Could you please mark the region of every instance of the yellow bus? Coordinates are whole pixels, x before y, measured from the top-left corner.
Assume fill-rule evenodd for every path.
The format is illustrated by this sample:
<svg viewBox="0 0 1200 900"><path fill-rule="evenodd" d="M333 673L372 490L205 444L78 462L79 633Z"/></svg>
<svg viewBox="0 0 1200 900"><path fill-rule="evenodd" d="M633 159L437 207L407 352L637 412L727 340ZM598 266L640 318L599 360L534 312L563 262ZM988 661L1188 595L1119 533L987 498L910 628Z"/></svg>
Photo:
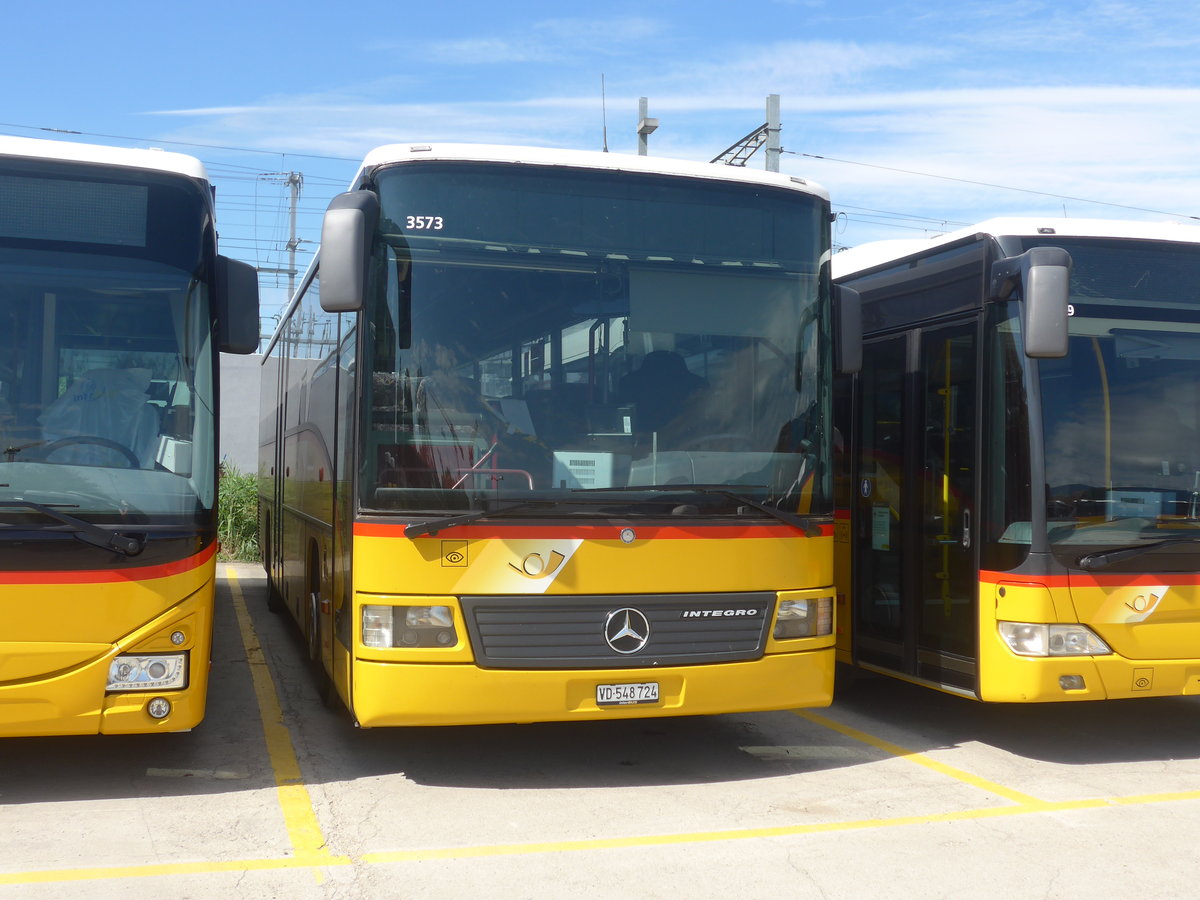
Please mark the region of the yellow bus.
<svg viewBox="0 0 1200 900"><path fill-rule="evenodd" d="M349 191L335 198L326 213L319 252L272 339L264 361L261 458L261 539L273 606L295 618L326 693L346 706L361 727L519 722L703 714L828 704L832 685L831 309L828 196L799 178L722 166L600 153L489 146L414 144L381 147L367 157ZM855 308L848 299L838 335L847 346L842 365L853 365Z"/></svg>
<svg viewBox="0 0 1200 900"><path fill-rule="evenodd" d="M980 700L1020 703L1200 694L1200 227L1094 220L996 219L936 239L871 243L835 256L835 279L861 293L866 362L857 377L837 380L838 429L847 438L837 477L840 626L838 659Z"/></svg>
<svg viewBox="0 0 1200 900"><path fill-rule="evenodd" d="M177 731L193 728L203 717L208 683L215 567L217 349L249 354L258 346L257 279L253 268L216 255L212 190L199 161L179 154L0 137L0 529L0 736Z"/></svg>

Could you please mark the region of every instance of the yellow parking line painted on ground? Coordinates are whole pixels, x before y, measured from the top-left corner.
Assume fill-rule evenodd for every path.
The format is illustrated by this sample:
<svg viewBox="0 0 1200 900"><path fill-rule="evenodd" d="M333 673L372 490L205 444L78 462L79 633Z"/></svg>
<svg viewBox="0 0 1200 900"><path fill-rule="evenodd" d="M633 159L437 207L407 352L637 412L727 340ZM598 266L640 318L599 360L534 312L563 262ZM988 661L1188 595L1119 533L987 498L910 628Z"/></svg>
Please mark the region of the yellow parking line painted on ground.
<svg viewBox="0 0 1200 900"><path fill-rule="evenodd" d="M1132 803L1162 803L1200 799L1200 791L1121 798L1102 798L973 809L931 814L798 825L591 839L416 849L366 853L357 861L344 857L328 857L321 865L338 866L356 863L374 865L440 860L642 848L754 839L793 837L851 831L937 824L1058 812L1105 809ZM202 874L309 867L314 864L311 857L300 858L222 861L116 867L102 867L0 874L0 885L44 883L173 875Z"/></svg>
<svg viewBox="0 0 1200 900"><path fill-rule="evenodd" d="M958 781L1012 801L1024 807L1042 808L1048 806L1047 802L932 759L924 755L858 730L811 711L797 709L792 712L807 720L898 757L920 765Z"/></svg>
<svg viewBox="0 0 1200 900"><path fill-rule="evenodd" d="M73 869L42 870L0 874L0 886L112 880L133 878L212 874L291 869L308 869L314 866L313 858L308 856L270 859L250 859L215 861L202 861L119 866L103 866ZM351 864L348 858L330 857L320 862L321 866L344 865Z"/></svg>
<svg viewBox="0 0 1200 900"><path fill-rule="evenodd" d="M1026 805L993 807L932 814L788 826L780 826L700 832L518 844L505 844L377 852L363 854L362 861L369 864L381 864L494 856L639 848L738 840L789 837L845 831L909 826L1015 816L1052 811L1066 811L1110 807L1109 801L1100 799L1039 804L1036 808Z"/></svg>
<svg viewBox="0 0 1200 900"><path fill-rule="evenodd" d="M1188 791L1184 792L1170 792L1110 798L1109 802L1114 805L1122 806L1200 800L1200 791Z"/></svg>
<svg viewBox="0 0 1200 900"><path fill-rule="evenodd" d="M275 778L279 800L290 842L297 859L305 859L318 866L347 861L329 853L307 789L304 783L289 732L285 724L274 683L251 620L235 570L227 566L226 575L233 598L233 603L259 709L268 755Z"/></svg>
<svg viewBox="0 0 1200 900"><path fill-rule="evenodd" d="M317 860L314 853L292 858L175 863L0 873L0 886L179 875L214 874L229 872L308 868L318 864L325 867L359 864L376 865L440 860L644 848L753 839L794 837L860 830L939 824L1046 813L1104 809L1113 810L1116 806L1200 800L1200 790L1113 798L1101 798L972 809L930 814L797 825L575 840L397 850L367 853L357 860L342 856L326 856Z"/></svg>

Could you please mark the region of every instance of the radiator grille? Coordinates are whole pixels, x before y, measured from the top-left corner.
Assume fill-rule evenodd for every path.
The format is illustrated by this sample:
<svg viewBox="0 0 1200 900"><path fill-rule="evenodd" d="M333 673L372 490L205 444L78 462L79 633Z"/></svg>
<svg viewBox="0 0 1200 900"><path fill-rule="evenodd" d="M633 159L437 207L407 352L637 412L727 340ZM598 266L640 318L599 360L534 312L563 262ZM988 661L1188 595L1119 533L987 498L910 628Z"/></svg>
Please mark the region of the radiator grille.
<svg viewBox="0 0 1200 900"><path fill-rule="evenodd" d="M765 592L722 594L579 596L468 596L460 598L477 662L483 667L512 669L644 667L749 660L761 657L776 595ZM606 639L606 624L613 634L628 620L635 636L612 644ZM610 625L610 616L628 608L630 615ZM638 637L645 637L645 646L634 650Z"/></svg>

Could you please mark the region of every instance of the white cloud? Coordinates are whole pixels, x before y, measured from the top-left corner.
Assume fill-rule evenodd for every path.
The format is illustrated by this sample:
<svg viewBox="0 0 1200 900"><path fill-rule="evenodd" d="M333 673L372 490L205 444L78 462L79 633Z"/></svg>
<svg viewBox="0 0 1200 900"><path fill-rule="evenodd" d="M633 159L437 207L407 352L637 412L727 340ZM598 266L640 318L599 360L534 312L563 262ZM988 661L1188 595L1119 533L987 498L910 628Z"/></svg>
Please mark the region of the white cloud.
<svg viewBox="0 0 1200 900"><path fill-rule="evenodd" d="M774 15L764 19L763 40L729 39L711 29L686 29L651 16L566 17L519 23L494 33L417 42L430 69L318 93L265 97L260 103L162 111L185 125L170 137L208 143L357 157L373 145L400 140L457 140L597 147L601 129L599 74L606 72L609 141L614 150L632 151L637 97L646 96L662 125L651 141L652 152L708 159L761 122L765 95L782 94L785 149L869 165L787 156L786 168L824 183L838 204L891 211L941 222L1032 210L1106 210L1063 197L1107 200L1144 209L1200 215L1200 173L1195 162L1200 130L1200 58L1189 49L1200 44L1194 5L1162 0L1075 2L962 3L934 10L922 3L856 13L810 0L776 0ZM789 39L788 34L834 35L826 39ZM928 173L962 180L950 181L893 170ZM827 27L806 27L819 13Z"/></svg>
<svg viewBox="0 0 1200 900"><path fill-rule="evenodd" d="M550 63L569 62L590 54L613 56L632 52L640 42L655 38L667 30L666 23L647 17L632 16L608 18L554 18L524 24L507 33L476 36L466 32L452 40L426 41L415 55L427 62L455 66ZM392 41L377 41L369 45L370 50L390 52L402 48L411 53L413 46Z"/></svg>
<svg viewBox="0 0 1200 900"><path fill-rule="evenodd" d="M611 18L559 18L536 22L531 26L533 30L555 41L565 41L576 46L616 45L638 40L653 38L668 30L668 25L660 20L647 17L632 16Z"/></svg>
<svg viewBox="0 0 1200 900"><path fill-rule="evenodd" d="M459 40L433 43L427 48L425 58L436 63L459 65L491 65L505 63L547 62L557 58L559 51L538 41L495 38L467 38Z"/></svg>
<svg viewBox="0 0 1200 900"><path fill-rule="evenodd" d="M1200 143L1200 89L1079 86L1002 88L852 93L845 90L783 95L784 147L833 159L785 156L787 170L818 180L832 193L834 204L892 211L936 220L971 221L1001 213L1042 212L1141 216L1136 210L1107 209L1082 200L1103 200L1129 207L1187 215L1200 214L1200 178L1193 151ZM598 96L529 96L513 102L373 103L352 100L353 91L293 99L277 98L261 105L168 111L167 115L200 120L173 136L182 139L357 158L374 145L404 140L445 140L599 147L601 126ZM664 124L652 141L653 152L707 160L761 121L763 97L729 91L725 94L688 92L652 96L652 111ZM632 151L635 96L609 94L609 140L613 150ZM853 213L845 239L851 242L891 234L912 220L866 230L867 217Z"/></svg>

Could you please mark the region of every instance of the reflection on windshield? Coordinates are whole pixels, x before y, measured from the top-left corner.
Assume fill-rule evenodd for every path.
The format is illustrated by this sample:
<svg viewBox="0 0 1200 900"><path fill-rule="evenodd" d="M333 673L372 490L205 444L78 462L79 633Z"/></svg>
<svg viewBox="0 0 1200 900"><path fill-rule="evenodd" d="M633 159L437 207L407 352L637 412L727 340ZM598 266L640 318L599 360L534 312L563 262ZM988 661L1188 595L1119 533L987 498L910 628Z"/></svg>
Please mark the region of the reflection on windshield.
<svg viewBox="0 0 1200 900"><path fill-rule="evenodd" d="M161 516L191 519L212 506L213 478L209 464L213 439L212 401L206 296L187 272L145 260L43 250L2 250L0 259L0 500L25 501L84 515ZM31 515L10 504L4 518Z"/></svg>
<svg viewBox="0 0 1200 900"><path fill-rule="evenodd" d="M1075 259L1069 356L1040 362L1051 542L1064 547L1084 545L1121 546L1191 532L1200 512L1200 297L1196 296L1200 257L1195 251L1137 252L1107 248L1099 264L1096 253L1069 247Z"/></svg>
<svg viewBox="0 0 1200 900"><path fill-rule="evenodd" d="M736 194L663 187L661 209L643 199L636 202L650 224L635 230L618 204L635 203L626 196L607 197L612 215L590 222L590 243L567 243L545 223L573 221L564 206L612 186L532 179L523 202L531 224L504 222L485 235L447 233L475 209L436 181L399 173L381 184L385 232L375 251L383 296L374 313L368 347L371 369L360 501L367 509L420 511L479 509L488 502L590 489L645 489L655 485L729 485L790 512L827 511L828 473L817 463L827 443L826 321L816 265L824 248L818 206L804 195L769 202ZM403 225L417 205L434 210L447 223L440 235L417 233ZM750 230L724 243L722 230L705 228L703 219L739 223ZM731 515L738 505L724 496L674 502L680 508L723 505ZM681 222L698 234L683 259L678 245ZM792 241L786 258L776 255L781 237L806 235L807 242ZM612 511L597 504L581 504L583 514ZM736 209L735 202L758 204L764 209Z"/></svg>
<svg viewBox="0 0 1200 900"><path fill-rule="evenodd" d="M1200 448L1195 427L1195 361L1151 359L1121 353L1132 341L1094 338L1073 338L1070 359L1043 364L1047 434L1047 475L1055 500L1080 506L1076 515L1102 515L1107 519L1187 514L1200 469Z"/></svg>

